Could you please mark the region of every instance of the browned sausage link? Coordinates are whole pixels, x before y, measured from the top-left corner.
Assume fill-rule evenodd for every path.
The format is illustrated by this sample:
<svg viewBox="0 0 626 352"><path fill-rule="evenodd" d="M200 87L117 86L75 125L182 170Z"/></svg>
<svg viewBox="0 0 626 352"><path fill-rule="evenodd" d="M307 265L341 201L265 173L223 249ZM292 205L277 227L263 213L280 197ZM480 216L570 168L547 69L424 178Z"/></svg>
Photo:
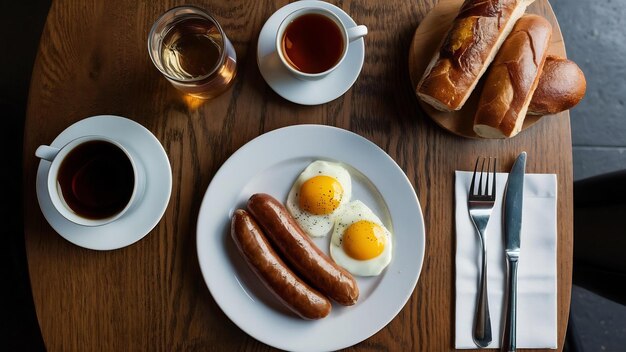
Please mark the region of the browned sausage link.
<svg viewBox="0 0 626 352"><path fill-rule="evenodd" d="M231 235L236 245L248 264L261 280L266 287L275 294L278 299L294 312L305 319L318 319L326 317L331 312L331 303L327 298L304 282L284 263L272 248L254 219L244 210L239 209L234 212L231 223Z"/></svg>
<svg viewBox="0 0 626 352"><path fill-rule="evenodd" d="M359 290L355 280L350 273L336 264L326 254L321 251L303 231L281 203L270 195L260 193L252 195L247 204L247 208L265 231L266 235L294 270L310 284L335 301L343 305L354 305L359 297Z"/></svg>

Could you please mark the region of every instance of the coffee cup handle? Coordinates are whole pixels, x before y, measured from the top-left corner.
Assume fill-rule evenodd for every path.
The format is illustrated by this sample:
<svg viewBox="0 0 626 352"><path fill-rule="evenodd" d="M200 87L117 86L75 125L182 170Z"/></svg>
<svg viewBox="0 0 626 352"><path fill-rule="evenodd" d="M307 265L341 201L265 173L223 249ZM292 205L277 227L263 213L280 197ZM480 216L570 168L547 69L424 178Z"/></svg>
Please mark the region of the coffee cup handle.
<svg viewBox="0 0 626 352"><path fill-rule="evenodd" d="M60 149L45 145L40 145L37 149L35 153L36 156L42 159L52 162L56 156L60 150Z"/></svg>
<svg viewBox="0 0 626 352"><path fill-rule="evenodd" d="M346 30L348 37L348 41L351 42L353 41L361 38L368 34L368 30L366 26L362 25L360 25L353 27L349 28Z"/></svg>

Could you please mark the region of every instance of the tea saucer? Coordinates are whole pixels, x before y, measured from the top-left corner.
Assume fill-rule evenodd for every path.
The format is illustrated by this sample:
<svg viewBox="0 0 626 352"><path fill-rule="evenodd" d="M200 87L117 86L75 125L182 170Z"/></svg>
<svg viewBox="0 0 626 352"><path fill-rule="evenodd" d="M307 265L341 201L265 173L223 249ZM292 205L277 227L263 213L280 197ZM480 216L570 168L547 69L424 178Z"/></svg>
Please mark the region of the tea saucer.
<svg viewBox="0 0 626 352"><path fill-rule="evenodd" d="M54 147L61 147L75 138L86 135L95 134L111 138L123 144L132 156L142 164L147 178L143 197L138 205L116 220L104 225L92 227L81 226L66 219L54 207L47 191L46 179L51 162L41 160L37 172L36 191L40 207L45 218L56 232L71 243L86 248L96 250L111 250L121 248L132 244L140 240L152 230L160 220L166 210L170 197L172 185L172 175L168 157L160 142L151 132L141 125L131 120L122 117L109 115L102 115L84 119L75 123L64 130L50 145Z"/></svg>
<svg viewBox="0 0 626 352"><path fill-rule="evenodd" d="M257 50L257 61L261 74L270 87L278 94L289 101L304 105L319 105L333 100L344 94L354 83L358 77L363 66L365 49L363 38L357 39L349 44L348 53L341 65L326 77L317 81L304 81L296 78L284 67L279 58L275 46L276 34L279 26L283 19L292 12L301 8L310 6L328 9L336 14L347 27L357 26L353 19L341 9L331 4L321 1L311 1L305 0L291 3L277 10L267 21L260 31Z"/></svg>

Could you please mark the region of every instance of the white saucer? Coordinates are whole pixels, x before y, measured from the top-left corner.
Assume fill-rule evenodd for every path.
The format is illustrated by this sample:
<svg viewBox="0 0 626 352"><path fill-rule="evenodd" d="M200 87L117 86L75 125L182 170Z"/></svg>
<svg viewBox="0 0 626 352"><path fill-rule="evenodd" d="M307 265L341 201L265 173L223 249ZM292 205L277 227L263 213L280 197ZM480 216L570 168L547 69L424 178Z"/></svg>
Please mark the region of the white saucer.
<svg viewBox="0 0 626 352"><path fill-rule="evenodd" d="M335 13L348 28L357 25L353 19L341 9L331 4L321 1L310 1L306 0L291 3L277 10L267 21L260 31L257 50L257 62L261 73L268 85L279 95L292 102L304 105L319 105L333 100L344 94L354 83L358 77L363 66L365 49L363 38L357 39L349 44L348 53L341 65L326 77L317 81L305 81L295 78L281 63L275 48L276 33L281 22L287 15L296 10L308 6L313 6L328 9Z"/></svg>
<svg viewBox="0 0 626 352"><path fill-rule="evenodd" d="M55 209L47 192L46 180L50 162L42 160L39 165L36 184L37 196L42 213L54 230L71 243L86 248L96 250L112 250L127 246L136 242L141 239L153 229L162 217L169 201L172 185L172 178L171 169L167 155L159 141L151 132L141 125L131 120L122 117L109 115L102 115L84 119L75 123L64 130L50 145L59 148L77 137L93 134L101 135L114 139L124 145L132 156L143 165L147 177L143 197L138 205L120 218L108 224L95 227L87 227L78 225L66 219Z"/></svg>

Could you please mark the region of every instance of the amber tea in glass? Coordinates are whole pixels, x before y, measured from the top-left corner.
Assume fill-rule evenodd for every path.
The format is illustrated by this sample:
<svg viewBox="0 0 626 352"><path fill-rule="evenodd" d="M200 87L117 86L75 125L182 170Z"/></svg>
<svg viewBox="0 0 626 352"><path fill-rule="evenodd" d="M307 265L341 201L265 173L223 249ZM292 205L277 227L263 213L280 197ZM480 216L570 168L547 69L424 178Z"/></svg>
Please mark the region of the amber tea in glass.
<svg viewBox="0 0 626 352"><path fill-rule="evenodd" d="M236 72L236 54L234 48L219 24L210 14L199 8L191 6L183 6L173 8L164 14L155 22L149 35L148 46L150 57L157 68L177 89L195 97L205 99L212 98L222 93L233 83Z"/></svg>

